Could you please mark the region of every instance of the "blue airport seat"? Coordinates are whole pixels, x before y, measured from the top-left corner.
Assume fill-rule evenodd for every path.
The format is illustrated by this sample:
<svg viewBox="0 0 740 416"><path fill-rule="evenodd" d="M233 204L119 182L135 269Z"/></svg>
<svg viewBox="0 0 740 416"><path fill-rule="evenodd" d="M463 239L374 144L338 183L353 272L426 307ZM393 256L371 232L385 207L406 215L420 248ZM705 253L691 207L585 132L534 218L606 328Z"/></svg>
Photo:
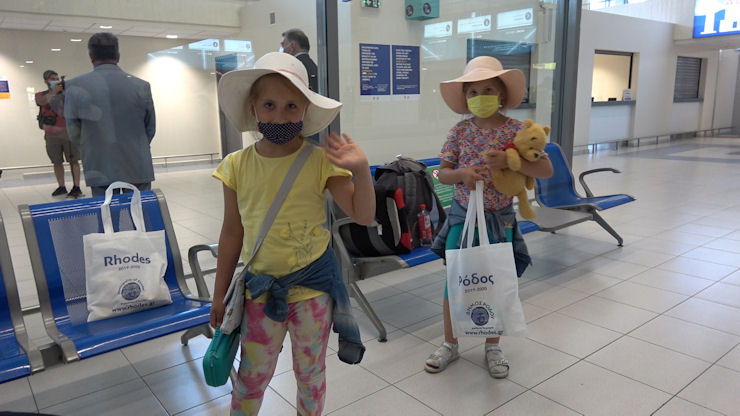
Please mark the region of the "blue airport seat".
<svg viewBox="0 0 740 416"><path fill-rule="evenodd" d="M439 157L434 157L436 158L431 158L417 159L429 167L432 166L439 166L441 162L441 158Z"/></svg>
<svg viewBox="0 0 740 416"><path fill-rule="evenodd" d="M617 194L601 196L595 196L585 182L584 177L590 174L607 171L615 173L621 172L612 168L602 168L585 171L579 175L579 180L587 195L583 197L575 190L574 179L571 169L562 152L560 146L555 143L548 143L545 149L552 163L554 172L553 176L549 178L536 178L536 200L541 206L589 213L596 222L617 239L618 245L622 246L623 240L616 231L596 212L634 201L635 197L625 194Z"/></svg>
<svg viewBox="0 0 740 416"><path fill-rule="evenodd" d="M104 197L73 200L19 207L39 296L40 306L48 335L61 349L65 362L86 358L182 330L189 330L181 337L184 345L188 339L200 334L208 336L212 333L209 326L210 299L202 294L192 295L185 282L180 254L164 195L158 190L142 192L142 205L147 231L165 230L168 266L164 278L170 290L172 304L131 314L87 323L87 314L84 259L82 235L102 232L100 209ZM115 195L110 208L115 231L133 229L128 209L131 194ZM198 287L205 287L204 282L199 282Z"/></svg>
<svg viewBox="0 0 740 416"><path fill-rule="evenodd" d="M0 383L27 376L44 368L43 360L40 353L28 339L23 319L9 248L2 217L0 214L0 279L2 283L0 287Z"/></svg>
<svg viewBox="0 0 740 416"><path fill-rule="evenodd" d="M410 253L404 254L399 254L398 256L406 265L406 267L414 267L414 266L432 261L439 260L440 257L434 253L427 247L420 247L413 249Z"/></svg>
<svg viewBox="0 0 740 416"><path fill-rule="evenodd" d="M533 222L525 220L521 221L517 221L518 224L520 229L521 234L525 234L539 230L539 226Z"/></svg>

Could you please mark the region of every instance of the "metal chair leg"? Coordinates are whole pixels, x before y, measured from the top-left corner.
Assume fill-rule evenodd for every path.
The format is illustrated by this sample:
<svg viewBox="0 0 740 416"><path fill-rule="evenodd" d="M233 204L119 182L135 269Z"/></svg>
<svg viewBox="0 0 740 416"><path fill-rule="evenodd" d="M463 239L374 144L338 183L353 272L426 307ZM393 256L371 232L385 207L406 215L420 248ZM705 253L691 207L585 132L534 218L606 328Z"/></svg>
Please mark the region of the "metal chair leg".
<svg viewBox="0 0 740 416"><path fill-rule="evenodd" d="M594 221L596 221L600 225L610 234L617 240L619 246L623 246L623 240L621 236L595 211L592 212Z"/></svg>
<svg viewBox="0 0 740 416"><path fill-rule="evenodd" d="M374 311L368 300L367 300L362 292L354 281L349 283L349 286L352 291L355 298L358 302L363 310L369 318L378 331L379 332L378 339L379 342L387 342L387 334L383 324Z"/></svg>
<svg viewBox="0 0 740 416"><path fill-rule="evenodd" d="M183 345L187 345L189 340L198 336L202 335L210 339L213 338L213 330L208 323L200 326L188 329L182 334L181 338L181 342Z"/></svg>

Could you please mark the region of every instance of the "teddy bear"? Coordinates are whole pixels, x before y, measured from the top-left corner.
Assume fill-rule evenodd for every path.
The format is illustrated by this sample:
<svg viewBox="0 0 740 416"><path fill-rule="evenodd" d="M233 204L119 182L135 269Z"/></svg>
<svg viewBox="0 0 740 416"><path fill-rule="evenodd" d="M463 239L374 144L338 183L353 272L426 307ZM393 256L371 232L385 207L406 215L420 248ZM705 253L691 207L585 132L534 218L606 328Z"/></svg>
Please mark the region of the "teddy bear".
<svg viewBox="0 0 740 416"><path fill-rule="evenodd" d="M536 213L531 206L527 194L527 189L534 189L534 178L520 173L521 163L522 158L532 162L538 160L544 153L544 149L547 142L546 138L550 131L550 127L537 124L530 119L525 119L524 128L518 131L513 140L513 144L508 145L505 151L506 155L508 168L504 169L491 169L490 173L496 190L506 195L517 197L520 215L525 219L530 220L536 217Z"/></svg>

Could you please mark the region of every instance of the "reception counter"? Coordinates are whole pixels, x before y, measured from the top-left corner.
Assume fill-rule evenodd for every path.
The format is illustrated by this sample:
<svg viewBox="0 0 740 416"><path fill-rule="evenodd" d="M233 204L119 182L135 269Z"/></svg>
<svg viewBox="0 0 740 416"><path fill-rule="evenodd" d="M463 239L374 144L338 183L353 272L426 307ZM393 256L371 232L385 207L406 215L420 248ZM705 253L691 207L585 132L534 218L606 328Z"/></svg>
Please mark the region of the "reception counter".
<svg viewBox="0 0 740 416"><path fill-rule="evenodd" d="M633 124L633 112L636 101L606 101L592 102L590 121L590 126L589 143L596 143L622 139L631 137L631 127Z"/></svg>

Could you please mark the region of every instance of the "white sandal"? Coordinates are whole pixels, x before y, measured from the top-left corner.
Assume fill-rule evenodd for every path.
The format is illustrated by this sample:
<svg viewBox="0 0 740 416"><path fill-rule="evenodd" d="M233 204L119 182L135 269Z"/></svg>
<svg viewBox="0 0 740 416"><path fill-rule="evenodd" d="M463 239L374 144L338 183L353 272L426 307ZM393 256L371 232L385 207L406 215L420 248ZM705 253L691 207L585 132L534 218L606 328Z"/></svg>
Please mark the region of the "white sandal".
<svg viewBox="0 0 740 416"><path fill-rule="evenodd" d="M448 342L443 342L443 344L433 353L428 357L425 363L425 370L430 373L437 373L444 370L450 362L457 360L460 356L458 350L458 344L452 344Z"/></svg>
<svg viewBox="0 0 740 416"><path fill-rule="evenodd" d="M505 358L499 344L495 344L485 343L485 355L488 367L489 373L491 377L499 379L507 377L509 372L509 362Z"/></svg>

